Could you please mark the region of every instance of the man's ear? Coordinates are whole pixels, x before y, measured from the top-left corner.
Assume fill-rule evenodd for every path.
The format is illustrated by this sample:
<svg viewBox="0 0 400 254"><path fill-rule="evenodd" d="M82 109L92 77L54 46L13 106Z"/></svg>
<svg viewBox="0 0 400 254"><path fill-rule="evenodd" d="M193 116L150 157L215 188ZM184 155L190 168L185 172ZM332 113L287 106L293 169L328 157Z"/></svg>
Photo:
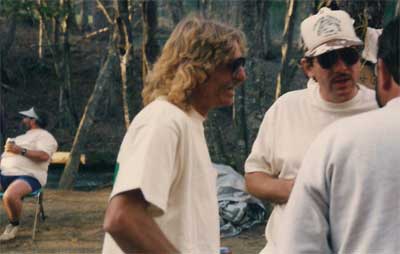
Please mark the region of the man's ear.
<svg viewBox="0 0 400 254"><path fill-rule="evenodd" d="M313 67L312 62L309 61L305 58L303 58L300 60L300 64L303 71L306 76L310 78L314 78L313 72L313 68L311 67Z"/></svg>
<svg viewBox="0 0 400 254"><path fill-rule="evenodd" d="M380 82L380 84L377 84L381 86L383 90L388 91L392 88L392 79L391 75L386 66L386 65L382 59L378 59L378 82Z"/></svg>

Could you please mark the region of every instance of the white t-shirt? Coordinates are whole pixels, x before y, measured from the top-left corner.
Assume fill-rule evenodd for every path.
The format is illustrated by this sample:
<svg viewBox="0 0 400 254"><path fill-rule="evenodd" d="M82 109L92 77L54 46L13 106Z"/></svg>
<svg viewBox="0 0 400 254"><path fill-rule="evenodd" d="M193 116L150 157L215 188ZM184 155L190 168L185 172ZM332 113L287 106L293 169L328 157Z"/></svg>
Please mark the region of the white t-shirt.
<svg viewBox="0 0 400 254"><path fill-rule="evenodd" d="M203 124L204 118L194 110L186 113L163 98L159 98L144 108L136 117L131 124L121 146L117 161L119 165L119 170L110 199L119 193L135 189L140 189L149 205L148 213L153 216L156 222L171 243L182 253L194 254L219 253L219 222L216 183L217 173L212 166L205 139ZM106 234L102 253L109 254L123 253L110 235Z"/></svg>
<svg viewBox="0 0 400 254"><path fill-rule="evenodd" d="M347 102L341 103L331 103L322 99L319 92L319 86L314 81L310 80L306 89L289 92L280 97L269 109L265 115L256 139L253 145L251 153L245 163L245 172L264 172L272 176L284 179L294 179L296 176L304 156L311 143L320 132L322 130L331 123L338 119L378 108L374 91L359 85L359 89L356 96ZM261 253L274 253L278 231L285 205L275 205L275 206L269 218L266 230L267 245Z"/></svg>
<svg viewBox="0 0 400 254"><path fill-rule="evenodd" d="M26 175L31 176L37 179L43 187L46 183L47 179L47 173L50 160L41 162L35 161L24 156L19 154L15 154L7 152L3 152L0 166L2 175ZM57 142L53 136L47 131L43 129L31 129L24 134L16 137L14 141L19 146L28 150L42 151L46 153L51 157L56 150L58 146Z"/></svg>
<svg viewBox="0 0 400 254"><path fill-rule="evenodd" d="M384 108L338 121L324 130L311 146L305 157L284 214L281 233L278 243L280 253L288 254L293 253L299 254L320 253L374 253L385 254L400 253L400 158L399 154L400 142L400 97L389 102Z"/></svg>

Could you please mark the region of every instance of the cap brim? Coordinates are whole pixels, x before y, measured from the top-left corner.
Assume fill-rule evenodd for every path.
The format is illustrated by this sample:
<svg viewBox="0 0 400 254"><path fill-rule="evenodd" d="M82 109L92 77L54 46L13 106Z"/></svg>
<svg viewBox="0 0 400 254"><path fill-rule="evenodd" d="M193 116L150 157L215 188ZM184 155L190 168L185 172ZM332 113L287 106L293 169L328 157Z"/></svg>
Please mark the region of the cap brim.
<svg viewBox="0 0 400 254"><path fill-rule="evenodd" d="M360 40L348 40L342 39L340 40L336 40L327 42L313 49L308 51L305 53L305 57L314 57L325 53L330 51L339 49L344 48L356 46L362 46L363 44L364 43Z"/></svg>

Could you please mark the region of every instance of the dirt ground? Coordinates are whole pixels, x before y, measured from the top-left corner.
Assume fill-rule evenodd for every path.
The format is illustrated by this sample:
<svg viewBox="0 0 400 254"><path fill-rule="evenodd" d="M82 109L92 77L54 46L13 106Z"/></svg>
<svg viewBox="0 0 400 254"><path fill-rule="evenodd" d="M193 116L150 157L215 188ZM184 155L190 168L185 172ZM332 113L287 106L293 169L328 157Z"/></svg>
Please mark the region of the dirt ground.
<svg viewBox="0 0 400 254"><path fill-rule="evenodd" d="M111 189L108 188L89 192L67 191L62 191L49 189L45 189L44 204L45 213L47 217L44 222L40 222L35 241L31 240L33 224L34 205L31 198L25 200L20 230L16 239L5 243L0 243L0 253L4 254L19 253L44 253L48 254L63 253L85 254L94 253L101 253L102 242L104 234L101 227L108 197ZM236 254L258 253L264 245L264 229L265 225L259 225L251 229L244 232L240 235L235 237L222 240L222 246L228 246ZM0 230L3 231L7 221L4 210L1 206L0 211Z"/></svg>

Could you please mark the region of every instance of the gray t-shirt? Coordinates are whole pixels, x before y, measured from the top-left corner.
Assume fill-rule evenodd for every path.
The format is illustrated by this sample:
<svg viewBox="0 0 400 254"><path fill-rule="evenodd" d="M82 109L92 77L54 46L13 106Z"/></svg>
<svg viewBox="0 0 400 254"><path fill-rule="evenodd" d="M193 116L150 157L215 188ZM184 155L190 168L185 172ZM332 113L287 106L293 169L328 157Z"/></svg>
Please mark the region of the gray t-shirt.
<svg viewBox="0 0 400 254"><path fill-rule="evenodd" d="M389 102L387 106L381 109L338 121L329 127L317 138L308 151L301 167L283 217L283 223L278 245L279 253L307 253L366 253L371 254L400 253L400 158L399 154L400 146L400 97Z"/></svg>

